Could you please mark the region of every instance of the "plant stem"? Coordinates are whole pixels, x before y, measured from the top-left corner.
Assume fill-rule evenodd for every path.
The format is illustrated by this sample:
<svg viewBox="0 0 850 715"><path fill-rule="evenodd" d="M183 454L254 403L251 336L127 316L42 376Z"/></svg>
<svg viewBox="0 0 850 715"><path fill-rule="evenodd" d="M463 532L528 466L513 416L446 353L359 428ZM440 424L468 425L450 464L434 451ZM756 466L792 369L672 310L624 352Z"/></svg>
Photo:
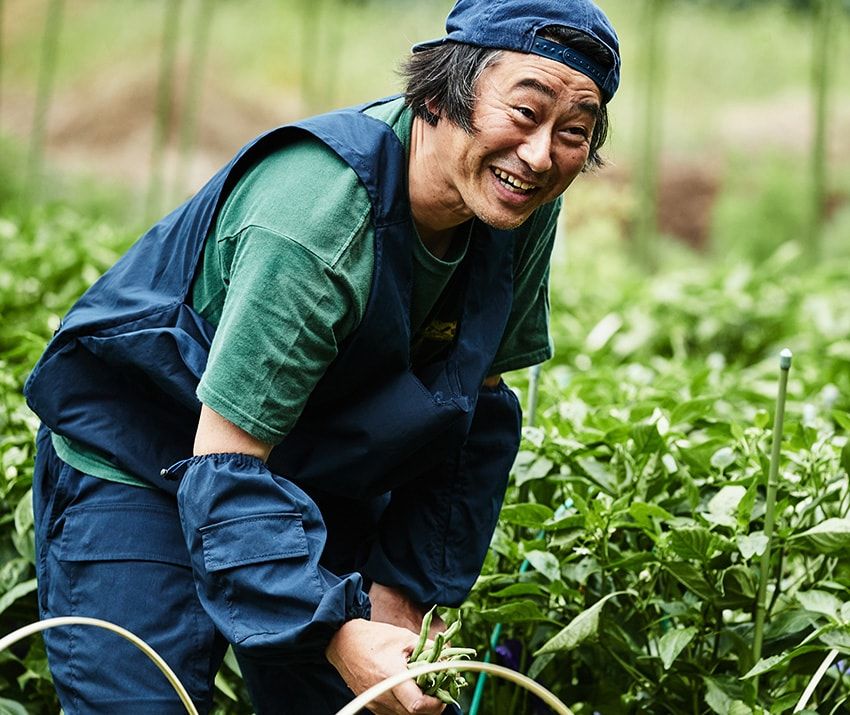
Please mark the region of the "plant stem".
<svg viewBox="0 0 850 715"><path fill-rule="evenodd" d="M785 402L788 378L792 357L791 351L785 348L780 355L780 375L774 419L772 449L767 486L764 532L767 539L767 545L761 559L759 583L756 608L752 663L757 663L761 657L764 625L766 610L766 593L772 547L776 500L778 485L778 472L784 420ZM756 676L754 683L756 699L758 695L758 679Z"/></svg>

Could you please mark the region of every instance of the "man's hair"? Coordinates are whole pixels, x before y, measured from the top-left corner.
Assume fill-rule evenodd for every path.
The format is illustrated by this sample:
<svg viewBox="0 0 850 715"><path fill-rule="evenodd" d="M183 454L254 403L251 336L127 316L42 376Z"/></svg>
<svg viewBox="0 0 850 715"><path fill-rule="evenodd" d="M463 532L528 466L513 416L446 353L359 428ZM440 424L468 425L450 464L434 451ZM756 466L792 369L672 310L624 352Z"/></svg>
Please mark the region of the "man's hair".
<svg viewBox="0 0 850 715"><path fill-rule="evenodd" d="M498 61L504 51L453 42L447 42L412 54L403 64L400 71L406 83L405 100L416 116L433 126L443 117L471 134L475 132L472 115L477 95L478 80L485 69ZM548 26L540 32L544 38L575 49L607 69L613 65L613 59L608 49L584 33L562 26ZM590 143L590 150L586 168L604 164L598 152L608 136L608 119L606 103L602 102Z"/></svg>

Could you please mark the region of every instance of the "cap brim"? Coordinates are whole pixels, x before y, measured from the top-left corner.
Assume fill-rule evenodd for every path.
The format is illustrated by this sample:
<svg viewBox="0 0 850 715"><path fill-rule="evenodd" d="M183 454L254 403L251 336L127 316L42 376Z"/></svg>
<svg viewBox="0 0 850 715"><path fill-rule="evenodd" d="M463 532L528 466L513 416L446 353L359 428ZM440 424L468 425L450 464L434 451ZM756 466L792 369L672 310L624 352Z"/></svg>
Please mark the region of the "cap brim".
<svg viewBox="0 0 850 715"><path fill-rule="evenodd" d="M444 44L449 40L446 36L441 38L435 39L415 44L410 51L414 52L414 53L430 49L440 46Z"/></svg>

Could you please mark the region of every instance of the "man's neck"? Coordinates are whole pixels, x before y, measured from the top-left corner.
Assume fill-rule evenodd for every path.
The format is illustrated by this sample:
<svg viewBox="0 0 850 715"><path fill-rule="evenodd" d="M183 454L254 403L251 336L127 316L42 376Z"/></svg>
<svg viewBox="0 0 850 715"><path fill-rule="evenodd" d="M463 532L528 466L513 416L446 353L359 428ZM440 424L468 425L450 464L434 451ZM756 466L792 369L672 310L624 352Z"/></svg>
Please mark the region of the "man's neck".
<svg viewBox="0 0 850 715"><path fill-rule="evenodd" d="M411 213L422 243L434 256L441 258L445 256L453 239L458 235L457 227L472 218L455 191L448 184L442 173L433 128L419 117L414 117L411 132L410 154L408 165L408 182Z"/></svg>

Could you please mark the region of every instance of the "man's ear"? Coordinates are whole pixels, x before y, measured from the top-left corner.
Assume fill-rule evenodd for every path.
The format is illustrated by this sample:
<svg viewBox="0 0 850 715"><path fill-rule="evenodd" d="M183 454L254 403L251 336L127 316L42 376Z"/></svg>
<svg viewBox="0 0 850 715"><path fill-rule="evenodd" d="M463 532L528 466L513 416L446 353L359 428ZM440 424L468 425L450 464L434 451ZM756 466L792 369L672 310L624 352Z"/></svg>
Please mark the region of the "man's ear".
<svg viewBox="0 0 850 715"><path fill-rule="evenodd" d="M430 98L425 101L425 107L430 114L436 117L441 118L441 112L437 105L436 101L432 98Z"/></svg>

